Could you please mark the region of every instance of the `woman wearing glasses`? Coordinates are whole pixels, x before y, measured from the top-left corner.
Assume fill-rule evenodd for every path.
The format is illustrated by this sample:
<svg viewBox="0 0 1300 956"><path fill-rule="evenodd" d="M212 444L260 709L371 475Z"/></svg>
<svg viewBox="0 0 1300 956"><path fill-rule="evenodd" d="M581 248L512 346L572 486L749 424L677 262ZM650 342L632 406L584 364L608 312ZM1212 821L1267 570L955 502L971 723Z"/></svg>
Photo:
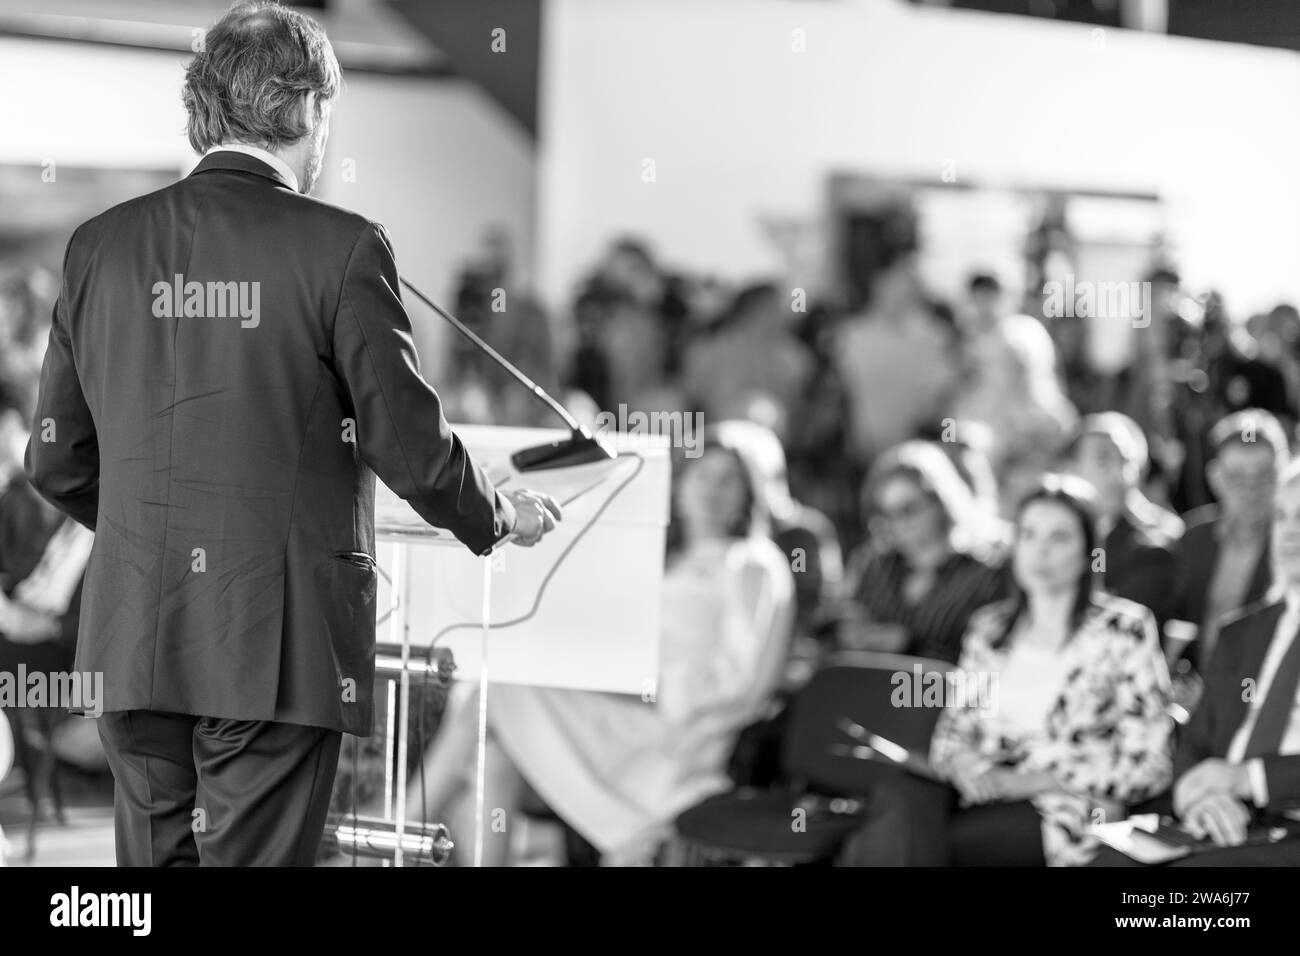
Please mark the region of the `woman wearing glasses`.
<svg viewBox="0 0 1300 956"><path fill-rule="evenodd" d="M849 572L848 596L839 634L841 647L908 654L952 662L957 659L962 635L974 610L1007 594L1004 524L978 503L949 457L937 444L908 440L885 453L872 468L865 484L865 509L872 515L870 542L855 554Z"/></svg>
<svg viewBox="0 0 1300 956"><path fill-rule="evenodd" d="M931 742L931 762L948 784L907 777L872 794L867 823L846 848L845 862L858 865L1080 865L1091 861L1097 845L1089 824L1114 817L1126 806L1163 791L1171 778L1169 678L1149 608L1094 590L1095 517L1091 486L1077 478L1048 475L1017 509L1013 596L981 609L971 618L956 677L997 688L987 695L953 695L939 717Z"/></svg>

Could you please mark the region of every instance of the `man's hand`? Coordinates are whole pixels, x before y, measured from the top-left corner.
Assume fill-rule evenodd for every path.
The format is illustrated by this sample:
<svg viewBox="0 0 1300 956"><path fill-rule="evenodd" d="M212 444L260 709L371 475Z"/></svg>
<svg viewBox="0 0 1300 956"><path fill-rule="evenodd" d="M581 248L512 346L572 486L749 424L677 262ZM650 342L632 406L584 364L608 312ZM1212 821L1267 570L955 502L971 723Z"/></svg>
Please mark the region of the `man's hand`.
<svg viewBox="0 0 1300 956"><path fill-rule="evenodd" d="M1197 837L1209 836L1217 846L1237 846L1244 842L1251 813L1243 802L1222 791L1206 794L1182 816L1183 824Z"/></svg>
<svg viewBox="0 0 1300 956"><path fill-rule="evenodd" d="M511 538L515 544L525 547L531 547L540 541L544 535L553 530L562 517L560 505L549 495L525 489L520 489L503 493L512 503L516 511L516 523Z"/></svg>
<svg viewBox="0 0 1300 956"><path fill-rule="evenodd" d="M1228 763L1220 758L1207 758L1185 773L1177 782L1174 788L1174 809L1179 816L1186 817L1185 812L1211 794L1225 795L1234 799L1249 800L1251 796L1250 783L1245 765Z"/></svg>

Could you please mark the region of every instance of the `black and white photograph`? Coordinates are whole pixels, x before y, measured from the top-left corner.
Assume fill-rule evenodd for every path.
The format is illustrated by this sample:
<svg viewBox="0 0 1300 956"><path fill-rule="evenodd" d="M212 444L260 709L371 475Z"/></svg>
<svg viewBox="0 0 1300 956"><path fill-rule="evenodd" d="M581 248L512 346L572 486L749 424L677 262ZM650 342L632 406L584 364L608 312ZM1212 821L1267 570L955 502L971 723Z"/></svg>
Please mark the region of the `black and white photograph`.
<svg viewBox="0 0 1300 956"><path fill-rule="evenodd" d="M1114 939L1159 928L1243 941L1291 896L1264 874L1300 863L1300 3L1269 0L0 0L0 888L1 924L195 940L185 881L149 875L161 867L221 868L215 886L249 898L230 920L310 904L326 891L352 911L393 906L391 878L324 870L439 869L410 884L454 925L461 895L487 890L462 869L619 868L563 905L580 923L661 870L766 869L781 893L839 886L899 920L970 917L1074 901L1070 926ZM714 872L643 892L749 886L768 877ZM230 873L282 867L320 871L284 886Z"/></svg>

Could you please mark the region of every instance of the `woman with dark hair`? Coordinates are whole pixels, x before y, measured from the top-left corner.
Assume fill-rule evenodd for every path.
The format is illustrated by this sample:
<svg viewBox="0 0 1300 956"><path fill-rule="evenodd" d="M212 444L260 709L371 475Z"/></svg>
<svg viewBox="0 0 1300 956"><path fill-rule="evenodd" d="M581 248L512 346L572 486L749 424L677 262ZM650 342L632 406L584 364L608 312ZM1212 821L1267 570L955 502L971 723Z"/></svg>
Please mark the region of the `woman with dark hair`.
<svg viewBox="0 0 1300 956"><path fill-rule="evenodd" d="M1099 812L1111 820L1127 805L1162 791L1170 781L1169 678L1149 609L1093 589L1094 517L1091 486L1079 479L1050 474L1017 508L1012 597L978 610L970 622L958 670L949 676L945 705L932 738L931 762L950 787L910 778L873 796L869 822L850 845L849 860L863 864L906 863L925 865L1079 865L1089 862L1097 846L1088 828Z"/></svg>
<svg viewBox="0 0 1300 956"><path fill-rule="evenodd" d="M768 537L763 491L733 446L707 440L699 457L684 459L674 474L671 531L663 583L659 680L639 696L511 685L496 685L488 696L489 732L485 806L513 821L526 782L555 813L595 847L606 864L648 862L672 833L672 822L679 813L706 797L731 788L725 769L741 730L762 716L771 702L785 664L794 614L794 583L787 561ZM447 725L426 759L424 804L417 784L409 790L413 807L424 807L426 818L449 821L459 860L472 859L476 840L473 781L477 704L476 693L460 707L448 709ZM494 826L484 837L484 863L504 864L509 860L509 834Z"/></svg>
<svg viewBox="0 0 1300 956"><path fill-rule="evenodd" d="M952 662L958 658L962 635L973 611L1006 595L1008 579L1004 569L1007 531L1003 522L979 504L948 455L937 444L912 440L887 451L873 466L864 485L863 510L871 515L871 541L854 553L850 565L848 597L839 630L839 643L850 648L904 653Z"/></svg>

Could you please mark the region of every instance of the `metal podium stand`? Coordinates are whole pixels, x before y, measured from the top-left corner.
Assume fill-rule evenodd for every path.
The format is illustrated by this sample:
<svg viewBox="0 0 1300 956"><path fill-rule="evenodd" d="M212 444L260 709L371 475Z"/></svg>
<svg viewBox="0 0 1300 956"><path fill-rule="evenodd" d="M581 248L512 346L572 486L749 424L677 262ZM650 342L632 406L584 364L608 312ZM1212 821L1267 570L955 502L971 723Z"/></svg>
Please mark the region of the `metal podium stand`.
<svg viewBox="0 0 1300 956"><path fill-rule="evenodd" d="M412 676L429 677L432 655L461 654L470 681L478 665L477 760L474 811L476 835L474 865L482 865L488 692L489 634L493 645L493 679L499 682L624 693L642 693L646 674L657 675L659 610L671 472L667 437L614 436L612 442L620 457L607 462L532 473L529 484L559 500L566 518L546 551L528 551L511 561L509 585L496 603L507 618L492 622L492 579L505 569L498 548L484 558L475 558L451 533L430 526L406 503L381 484L376 487L375 524L377 542L394 546L385 561L390 595L387 644L376 656L376 672L389 680L382 817L352 820L352 826L332 829L355 853L401 866L444 861L452 846L445 826L409 823L406 799ZM458 432L496 488L516 479L513 450L566 436L546 430L495 426L457 426ZM413 622L422 629L428 616L447 619L433 635L417 634L415 661L411 654ZM447 560L427 561L411 546L448 547ZM482 609L473 607L473 583L479 566L482 571ZM413 582L428 566L437 569L431 581ZM615 634L608 629L612 619L621 622ZM474 629L480 630L479 647L473 645Z"/></svg>
<svg viewBox="0 0 1300 956"><path fill-rule="evenodd" d="M407 799L411 685L412 672L424 678L441 674L441 661L450 659L450 651L444 649L439 656L412 660L409 609L409 562L405 546L465 547L448 533L399 514L376 514L376 542L394 543L390 580L389 634L396 638L387 643L399 647L398 653L376 652L376 677L388 677L384 764L384 817L354 817L343 819L330 828L343 853L380 859L402 868L408 856L442 865L454 845L444 824L411 823L407 819ZM485 665L480 676L482 700L486 702L486 641L490 623L491 557L483 558L484 588L482 615ZM477 807L481 807L484 778L483 752L486 711L484 707L480 715Z"/></svg>

